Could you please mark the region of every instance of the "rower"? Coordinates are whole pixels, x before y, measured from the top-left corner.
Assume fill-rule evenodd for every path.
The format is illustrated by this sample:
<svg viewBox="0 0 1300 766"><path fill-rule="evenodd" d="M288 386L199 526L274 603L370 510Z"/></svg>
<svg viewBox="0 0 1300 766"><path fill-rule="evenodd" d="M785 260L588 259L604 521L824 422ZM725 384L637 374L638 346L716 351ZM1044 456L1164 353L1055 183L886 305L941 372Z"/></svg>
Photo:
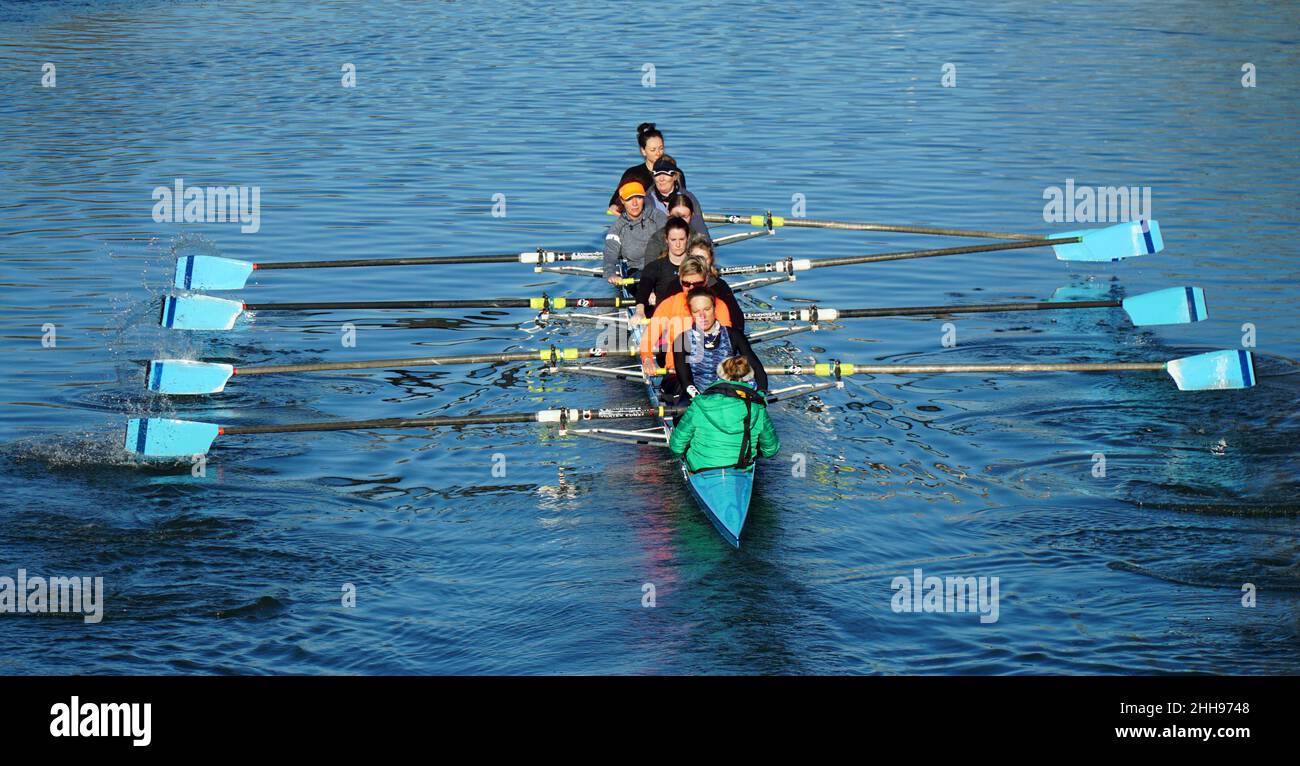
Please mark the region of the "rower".
<svg viewBox="0 0 1300 766"><path fill-rule="evenodd" d="M624 203L625 209L610 227L606 236L604 248L603 276L612 284L617 284L621 277L619 273L619 260L624 259L628 264L628 276L635 276L645 265L647 259L646 248L654 233L662 229L667 221L665 215L652 207L645 206L646 196L645 187L637 181L629 181L619 189L618 194Z"/></svg>
<svg viewBox="0 0 1300 766"><path fill-rule="evenodd" d="M644 162L630 167L623 173L617 188L621 189L628 181L638 181L648 190L653 184L652 172L656 161L663 156L665 149L663 134L652 123L646 122L637 126L637 139ZM612 214L618 214L622 209L622 201L618 190L611 197L608 210ZM680 183L684 187L684 174L681 174Z"/></svg>
<svg viewBox="0 0 1300 766"><path fill-rule="evenodd" d="M739 470L748 470L758 457L771 458L780 451L780 441L766 410L766 400L748 381L751 371L744 357L730 357L719 365L722 378L693 400L684 414L677 420L669 441L670 451L684 459L688 470L693 474L708 470L732 468Z"/></svg>
<svg viewBox="0 0 1300 766"><path fill-rule="evenodd" d="M700 258L706 262L707 286L728 308L732 320L731 325L743 333L745 329L745 321L743 312L731 287L720 277L715 261L715 247L712 241L706 237L694 234L687 245L687 256ZM679 287L670 288L670 294L678 291Z"/></svg>
<svg viewBox="0 0 1300 766"><path fill-rule="evenodd" d="M678 270L686 256L689 237L689 224L680 217L670 217L666 223L662 238L652 238L647 248L647 258L655 254L656 243L661 243L658 257L648 262L641 273L636 294L637 318L642 319L654 313L654 308L658 302L672 293L680 290Z"/></svg>
<svg viewBox="0 0 1300 766"><path fill-rule="evenodd" d="M692 211L702 211L699 201L692 192L686 190L679 180L680 172L675 162L665 155L655 162L653 168L653 179L652 186L647 190L651 193L649 201L665 213L672 214L671 198L677 194L685 195L690 201ZM699 225L703 226L703 220Z"/></svg>
<svg viewBox="0 0 1300 766"><path fill-rule="evenodd" d="M669 352L679 340L679 336L693 325L693 317L686 300L688 291L705 285L709 274L707 264L703 258L687 256L678 270L679 291L660 301L655 307L646 330L642 335L640 355L644 374L648 377L653 377L662 363L671 374L674 367L674 356ZM730 310L724 302L715 297L716 320L727 326L733 325Z"/></svg>
<svg viewBox="0 0 1300 766"><path fill-rule="evenodd" d="M675 381L666 378L663 384L665 392L677 394L677 404L683 404L707 389L721 377L721 362L734 357L741 357L746 361L754 387L761 392L768 391L768 379L764 368L743 333L718 321L715 309L715 297L709 288L701 286L691 290L687 297L687 304L695 323L680 336L680 342L673 345Z"/></svg>
<svg viewBox="0 0 1300 766"><path fill-rule="evenodd" d="M680 192L674 192L668 199L668 218L679 217L688 223L691 236L699 235L711 242L709 231L701 216L695 216L696 207L692 197ZM647 247L647 256L651 261L657 252L661 254L666 248L664 232L660 232L653 236Z"/></svg>

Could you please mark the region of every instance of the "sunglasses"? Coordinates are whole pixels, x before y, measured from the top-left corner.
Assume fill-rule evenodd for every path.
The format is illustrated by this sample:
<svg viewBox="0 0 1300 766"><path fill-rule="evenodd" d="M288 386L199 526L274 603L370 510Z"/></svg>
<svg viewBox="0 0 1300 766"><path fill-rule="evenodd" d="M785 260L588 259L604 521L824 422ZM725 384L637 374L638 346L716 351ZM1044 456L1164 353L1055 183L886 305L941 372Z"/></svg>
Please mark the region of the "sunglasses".
<svg viewBox="0 0 1300 766"><path fill-rule="evenodd" d="M681 280L681 284L683 287L688 289L703 286L706 280L692 281Z"/></svg>

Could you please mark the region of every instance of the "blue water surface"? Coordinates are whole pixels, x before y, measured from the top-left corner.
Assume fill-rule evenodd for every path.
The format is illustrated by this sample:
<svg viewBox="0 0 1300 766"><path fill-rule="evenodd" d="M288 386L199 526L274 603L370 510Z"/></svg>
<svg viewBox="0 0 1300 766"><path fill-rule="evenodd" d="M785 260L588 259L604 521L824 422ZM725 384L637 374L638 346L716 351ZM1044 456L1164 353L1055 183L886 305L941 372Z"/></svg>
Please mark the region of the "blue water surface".
<svg viewBox="0 0 1300 766"><path fill-rule="evenodd" d="M0 131L5 195L0 201L0 328L5 356L0 425L0 574L103 576L107 593L101 624L62 615L0 614L0 673L405 674L995 674L1296 673L1300 666L1297 444L1300 440L1300 263L1296 256L1297 9L1207 3L1027 3L762 3L672 6L233 2L210 4L63 2L0 5ZM852 320L768 345L768 364L1160 361L1253 342L1260 385L1248 391L1179 392L1164 373L854 376L843 389L772 408L784 451L761 469L741 550L728 548L694 505L673 461L656 449L560 437L538 424L221 437L198 478L189 461L141 462L120 446L127 418L158 414L236 425L643 404L641 387L513 363L236 378L221 396L167 399L144 390L144 363L153 358L213 359L244 365L478 353L595 344L593 329L512 310L257 313L226 334L165 331L156 321L176 255L205 254L260 261L483 254L600 247L607 199L622 170L638 160L633 128L656 121L706 211L1047 233L1094 225L1044 221L1044 189L1063 185L1148 187L1167 250L1117 263L1073 264L1036 249L819 269L744 295L747 308L854 307L1050 300L1059 288L1107 299L1183 284L1205 288L1211 319L1198 324L1134 328L1118 309ZM250 302L608 295L602 282L504 263L415 268L261 271L231 297ZM720 251L730 265L973 243L893 234L786 229ZM155 222L154 191L175 184L259 187L261 225ZM923 575L999 578L998 616L895 611L893 579Z"/></svg>

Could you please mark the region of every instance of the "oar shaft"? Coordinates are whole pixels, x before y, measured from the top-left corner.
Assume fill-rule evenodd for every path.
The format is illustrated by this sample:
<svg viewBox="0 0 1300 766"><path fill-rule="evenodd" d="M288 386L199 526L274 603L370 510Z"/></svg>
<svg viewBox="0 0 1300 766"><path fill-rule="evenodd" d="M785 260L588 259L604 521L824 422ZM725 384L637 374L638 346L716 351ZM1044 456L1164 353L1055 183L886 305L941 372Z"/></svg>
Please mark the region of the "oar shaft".
<svg viewBox="0 0 1300 766"><path fill-rule="evenodd" d="M511 414L468 416L450 416L408 419L396 418L369 420L279 424L223 427L221 433L229 435L372 429L412 428L467 425L537 422L537 413L517 413Z"/></svg>
<svg viewBox="0 0 1300 766"><path fill-rule="evenodd" d="M946 373L1058 372L1162 371L1166 368L1166 362L1139 362L1135 363L1036 363L990 364L865 365L842 363L838 365L822 364L808 367L790 366L767 371L769 375L834 375L838 366L840 374L913 374Z"/></svg>
<svg viewBox="0 0 1300 766"><path fill-rule="evenodd" d="M541 361L548 358L547 352L538 351L434 357L421 357L284 365L273 365L236 368L235 374L239 376L340 370L400 368L468 364L487 364L520 361ZM557 359L588 358L615 355L601 350L555 349ZM638 352L634 350L627 350L627 356Z"/></svg>
<svg viewBox="0 0 1300 766"><path fill-rule="evenodd" d="M978 304L838 309L822 310L821 316L829 319L928 315L969 313L986 313L1057 310L1109 308L1121 307L1123 303L1117 299L1097 301L1070 301L993 304ZM812 318L812 309L744 313L745 321L804 321Z"/></svg>
<svg viewBox="0 0 1300 766"><path fill-rule="evenodd" d="M1039 240L1045 238L1040 235L939 227L934 227L847 222L798 218L774 218L773 222L780 226L842 230L922 234L930 235L1013 240ZM743 216L724 214L703 214L703 220L712 223L745 223L755 225L763 225L764 216Z"/></svg>
<svg viewBox="0 0 1300 766"><path fill-rule="evenodd" d="M427 309L502 308L528 308L543 309L549 307L617 307L628 303L617 298L547 298L452 300L361 301L245 304L244 309L248 311L293 311L304 310Z"/></svg>
<svg viewBox="0 0 1300 766"><path fill-rule="evenodd" d="M1022 242L1002 242L989 244L936 249L905 251L859 256L831 258L810 259L809 268L813 268L935 257L952 255L1025 249L1077 243L1083 240L1080 236L1050 239L1039 239Z"/></svg>
<svg viewBox="0 0 1300 766"><path fill-rule="evenodd" d="M421 428L472 425L528 423L533 422L560 423L563 418L570 422L594 419L628 419L679 415L686 409L682 407L630 407L590 410L544 410L535 412L491 414L460 416L439 416L424 418L395 418L368 420L337 421L221 427L220 434L232 435L377 429Z"/></svg>
<svg viewBox="0 0 1300 766"><path fill-rule="evenodd" d="M256 270L277 270L323 268L369 267L494 263L519 263L525 261L525 257L519 253L510 254L397 258L375 259L360 259L259 263L255 264ZM603 253L591 252L561 251L539 251L536 255L540 262L593 260L603 257ZM527 256L535 255L529 252Z"/></svg>

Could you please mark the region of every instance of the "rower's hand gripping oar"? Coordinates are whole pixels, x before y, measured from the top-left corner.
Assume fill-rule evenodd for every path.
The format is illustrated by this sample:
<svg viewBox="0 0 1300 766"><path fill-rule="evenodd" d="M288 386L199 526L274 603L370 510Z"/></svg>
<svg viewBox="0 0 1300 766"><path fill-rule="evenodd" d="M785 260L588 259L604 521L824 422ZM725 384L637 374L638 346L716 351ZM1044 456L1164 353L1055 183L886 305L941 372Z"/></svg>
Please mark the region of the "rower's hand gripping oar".
<svg viewBox="0 0 1300 766"><path fill-rule="evenodd" d="M398 418L352 421L334 421L225 427L210 423L161 418L139 418L129 420L124 445L127 451L141 455L157 457L182 457L207 453L217 436L228 435L381 429L423 428L487 424L504 424L538 422L558 425L562 433L571 422L598 419L618 419L675 417L684 412L685 407L631 407L592 409L549 409L536 412L418 418Z"/></svg>
<svg viewBox="0 0 1300 766"><path fill-rule="evenodd" d="M815 364L811 367L795 366L767 370L769 375L789 375L840 376L858 374L907 374L1084 372L1165 371L1172 377L1180 391L1199 391L1253 388L1256 381L1251 351L1229 349L1209 352L1162 362L959 364L917 364L861 365L838 362Z"/></svg>
<svg viewBox="0 0 1300 766"><path fill-rule="evenodd" d="M200 255L182 256L177 259L174 278L176 288L190 290L230 290L243 288L253 270L275 270L354 267L427 266L482 263L514 263L539 264L566 261L599 260L603 258L603 252L553 251L541 249L536 251L513 254L470 256L453 256L284 262L256 263L223 257Z"/></svg>

